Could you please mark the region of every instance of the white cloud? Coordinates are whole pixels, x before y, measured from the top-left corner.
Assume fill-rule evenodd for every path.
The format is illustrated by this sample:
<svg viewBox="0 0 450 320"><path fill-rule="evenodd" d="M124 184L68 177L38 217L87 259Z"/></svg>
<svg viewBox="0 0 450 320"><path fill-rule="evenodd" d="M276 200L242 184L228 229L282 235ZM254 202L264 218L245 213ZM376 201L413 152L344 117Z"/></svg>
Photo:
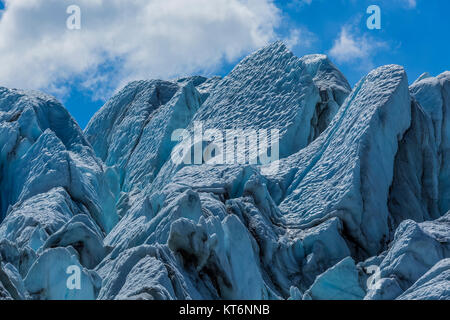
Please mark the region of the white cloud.
<svg viewBox="0 0 450 320"><path fill-rule="evenodd" d="M77 81L94 91L105 87L110 90L132 79L167 78L193 73L214 71L224 62L229 62L248 52L266 44L276 37L274 29L279 25L281 14L271 0L61 0L6 0L7 7L0 19L0 85L4 86L51 90L55 92L65 92L62 83ZM81 31L66 29L67 7L73 4L80 6L82 15Z"/></svg>
<svg viewBox="0 0 450 320"><path fill-rule="evenodd" d="M295 28L290 30L288 36L283 40L287 47L291 49L291 50L295 48L296 47L300 47L304 49L309 48L311 47L313 43L317 40L315 35L311 32L305 28Z"/></svg>
<svg viewBox="0 0 450 320"><path fill-rule="evenodd" d="M366 35L360 36L352 31L350 26L344 26L341 31L333 46L329 51L329 55L339 63L359 63L360 66L365 69L370 69L373 67L372 60L373 56L380 50L388 48L388 44L382 41L378 41L373 38Z"/></svg>

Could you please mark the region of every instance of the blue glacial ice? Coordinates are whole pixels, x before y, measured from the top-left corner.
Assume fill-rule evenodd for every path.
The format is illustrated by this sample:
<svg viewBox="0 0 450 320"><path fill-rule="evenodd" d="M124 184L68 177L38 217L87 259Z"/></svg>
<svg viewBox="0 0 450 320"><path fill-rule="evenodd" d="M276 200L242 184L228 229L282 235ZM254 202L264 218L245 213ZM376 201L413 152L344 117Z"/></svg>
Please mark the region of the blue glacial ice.
<svg viewBox="0 0 450 320"><path fill-rule="evenodd" d="M0 88L0 299L233 299L315 299L450 299L449 263L450 253L450 72L435 77L425 74L409 86L405 69L396 65L382 66L370 72L352 89L343 75L325 55L294 56L280 41L247 56L224 78L194 76L171 80L133 81L117 93L100 109L83 132L62 105L52 97L36 92ZM176 163L171 158L183 142L173 139L173 132L178 129L194 132L197 122L205 129L224 131L230 129L279 130L279 160L272 164L256 163L213 164L203 159L196 164ZM211 141L194 141L189 146L209 146Z"/></svg>

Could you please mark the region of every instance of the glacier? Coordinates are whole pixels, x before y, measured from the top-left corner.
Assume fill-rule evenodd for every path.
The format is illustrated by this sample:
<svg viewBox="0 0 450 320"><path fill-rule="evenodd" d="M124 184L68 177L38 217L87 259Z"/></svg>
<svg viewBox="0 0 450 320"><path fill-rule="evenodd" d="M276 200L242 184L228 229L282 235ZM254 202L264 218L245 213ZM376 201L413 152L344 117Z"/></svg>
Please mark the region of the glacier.
<svg viewBox="0 0 450 320"><path fill-rule="evenodd" d="M60 102L45 93L0 87L0 299L75 300L261 300L266 299L315 300L449 300L450 293L450 71L433 77L425 73L411 84L403 67L396 65L381 66L367 74L352 88L344 76L327 56L319 54L297 57L281 42L275 42L246 57L226 76L209 78L197 76L168 80L143 80L129 83L106 102L83 131ZM279 130L279 157L272 162L212 163L203 157L193 164L173 161L173 156L181 149L214 148L218 142L216 138L174 139L174 131L195 132L198 123L219 133L230 129ZM238 156L259 156L261 151L250 149L238 150Z"/></svg>

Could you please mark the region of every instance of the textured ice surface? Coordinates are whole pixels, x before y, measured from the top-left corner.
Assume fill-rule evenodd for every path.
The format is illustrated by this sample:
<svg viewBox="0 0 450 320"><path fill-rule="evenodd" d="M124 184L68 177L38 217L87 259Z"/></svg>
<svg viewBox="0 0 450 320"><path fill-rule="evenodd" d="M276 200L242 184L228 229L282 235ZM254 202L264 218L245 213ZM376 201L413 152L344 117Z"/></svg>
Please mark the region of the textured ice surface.
<svg viewBox="0 0 450 320"><path fill-rule="evenodd" d="M446 213L450 208L450 130L450 117L448 116L450 111L450 72L447 71L436 77L428 77L417 80L410 88L412 96L417 100L432 120L435 134L435 142L438 153L439 166L438 189L439 194L436 200L438 200L438 209L441 215Z"/></svg>
<svg viewBox="0 0 450 320"><path fill-rule="evenodd" d="M307 56L301 59L293 55L282 42L277 42L254 53L239 63L230 74L220 80L214 80L214 86L205 102L201 106L186 129L191 133L195 133L195 124L201 123L204 131L211 129L218 131L225 137L227 130L255 130L258 134L265 129L270 136L271 130L279 130L279 157L286 157L306 146L318 136L328 125L351 89L347 81L326 56L320 55ZM183 165L176 165L169 161L162 168L151 188L151 192L161 189ZM265 150L260 149L256 152L250 148L236 149L236 157L251 159L261 155ZM193 145L206 144L211 142L194 140ZM209 82L207 81L196 88L200 91ZM227 157L219 157L221 163L226 163Z"/></svg>
<svg viewBox="0 0 450 320"><path fill-rule="evenodd" d="M304 299L324 300L360 300L364 297L365 293L360 283L358 271L352 258L348 257L333 267L328 270L323 274L319 276L309 290L305 294Z"/></svg>
<svg viewBox="0 0 450 320"><path fill-rule="evenodd" d="M139 190L151 183L164 163L169 159L172 149L177 142L170 139L174 130L186 127L202 102L200 95L194 86L194 80L179 84L162 81L147 81L133 82L127 86L107 103L93 118L86 129L86 135L91 142L98 156L104 161L106 165L113 168L118 173L120 180L120 191L130 192L134 189Z"/></svg>
<svg viewBox="0 0 450 320"><path fill-rule="evenodd" d="M286 173L280 183L286 196L279 206L289 224L304 227L316 224L337 215L344 221L349 234L366 254L374 255L386 244L389 233L388 222L389 213L387 205L387 201L394 170L393 162L398 149L398 141L409 127L411 120L411 106L407 78L403 68L393 65L378 68L360 81L347 99L329 127L320 137L305 149L281 162Z"/></svg>
<svg viewBox="0 0 450 320"><path fill-rule="evenodd" d="M97 222L105 232L109 232L117 221L113 195L110 188L103 164L96 158L92 149L78 126L63 106L53 98L39 93L0 88L0 143L1 147L0 160L1 176L0 187L0 216L2 220L14 209L14 205L19 204L33 197L59 187L64 188L68 194L80 207L84 207Z"/></svg>
<svg viewBox="0 0 450 320"><path fill-rule="evenodd" d="M401 300L450 300L450 259L443 259L432 268L412 286L397 299Z"/></svg>
<svg viewBox="0 0 450 320"><path fill-rule="evenodd" d="M65 248L55 248L44 251L32 266L24 280L25 286L34 299L63 300L91 300L96 298L97 294L96 292L101 285L101 279L94 272L86 270L78 263L78 259L76 255L73 251ZM67 270L71 265L81 269L80 285L78 289L72 290L67 286L68 278Z"/></svg>
<svg viewBox="0 0 450 320"><path fill-rule="evenodd" d="M392 244L389 250L383 254L380 266L380 275L382 282L380 286L369 291L367 298L374 299L393 299L409 288L421 277L437 263L442 260L450 257L450 213L436 220L424 222L419 224L411 220L407 220L401 223L397 230ZM390 290L385 290L387 285ZM393 292L392 287L396 288Z"/></svg>
<svg viewBox="0 0 450 320"><path fill-rule="evenodd" d="M285 157L304 147L316 137L318 129L312 125L314 117L318 118L325 113L323 109L331 108L326 119L315 119L325 126L351 90L346 79L325 56L308 56L302 59L297 58L288 50L284 44L279 42L258 51L246 58L237 65L230 74L217 84L212 92L195 116L193 121L201 121L204 127L222 130L231 129L280 129L280 156ZM332 105L331 101L337 101ZM323 102L324 106L319 105Z"/></svg>
<svg viewBox="0 0 450 320"><path fill-rule="evenodd" d="M425 74L408 87L407 77L402 67L394 65L383 66L369 73L352 90L345 78L325 55L313 55L297 58L281 43L277 42L248 56L223 78L194 76L170 81L152 80L131 82L110 99L92 119L84 133L55 98L38 93L0 88L0 299L398 299L448 299L450 290L449 272L450 244L449 208L450 204L450 148L449 71L435 77ZM175 129L193 130L200 121L205 129L280 129L280 160L273 166L250 164L216 165L202 162L192 165L174 163L170 158L179 141L171 141ZM74 291L68 283L72 270L79 270L81 288ZM203 147L211 141L200 141Z"/></svg>
<svg viewBox="0 0 450 320"><path fill-rule="evenodd" d="M315 105L319 102L318 90L314 87L310 76L305 72L299 59L293 55L282 45L275 45L257 52L243 61L227 76L219 83L196 115L194 121L202 121L204 128L213 128L221 130L230 129L268 129L277 128L282 130L281 141L288 138L298 144L297 149L307 144L310 128L309 122L313 114ZM280 150L281 155L289 154L289 150Z"/></svg>
<svg viewBox="0 0 450 320"><path fill-rule="evenodd" d="M390 190L388 206L393 230L405 219L412 219L417 222L436 219L440 217L441 213L439 207L439 188L440 154L436 141L432 121L429 115L423 110L421 106L414 102L411 106L411 125L399 143L399 150L396 156L394 164L394 175Z"/></svg>
<svg viewBox="0 0 450 320"><path fill-rule="evenodd" d="M99 160L81 130L63 106L53 98L40 93L0 88L0 240L0 260L3 277L1 284L13 299L37 298L42 299L96 299L96 289L90 284L91 274L83 282L92 288L79 293L67 291L65 280L67 276L63 269L70 264L79 264L79 260L90 268L94 267L106 253L103 244L104 235L111 230L118 220L115 205L115 199L104 164ZM71 254L61 251L46 251L44 248L67 247L72 249Z"/></svg>

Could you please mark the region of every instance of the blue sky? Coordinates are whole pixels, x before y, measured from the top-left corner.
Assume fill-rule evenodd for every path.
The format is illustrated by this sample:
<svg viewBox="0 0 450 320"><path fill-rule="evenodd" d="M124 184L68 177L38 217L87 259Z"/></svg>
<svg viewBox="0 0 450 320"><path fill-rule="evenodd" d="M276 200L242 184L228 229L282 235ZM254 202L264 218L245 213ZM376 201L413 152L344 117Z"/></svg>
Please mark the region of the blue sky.
<svg viewBox="0 0 450 320"><path fill-rule="evenodd" d="M278 39L283 39L297 56L313 53L326 53L353 85L371 69L380 65L393 63L405 66L411 83L424 71L436 75L450 68L449 57L450 1L438 0L385 0L381 1L351 0L292 0L288 1L254 0L247 1L235 0L217 0L206 2L191 0L191 6L184 6L189 1L173 0L134 1L134 8L127 1L115 0L99 7L86 0L36 0L37 5L30 7L25 0L9 0L6 12L0 0L0 59L3 63L0 69L0 85L41 90L56 95L64 104L83 128L111 94L130 80L146 78L172 78L189 74L226 75L241 58L259 47ZM82 11L82 29L78 32L68 32L63 26L67 17L66 6L71 3L78 4ZM366 27L367 7L374 4L381 8L381 30L370 30ZM165 16L159 13L168 2L178 5L165 8ZM192 3L198 3L197 9Z"/></svg>
<svg viewBox="0 0 450 320"><path fill-rule="evenodd" d="M411 7L406 0L369 1L361 0L356 1L344 0L329 1L323 0L312 0L310 4L293 8L282 1L277 1L287 14L289 23L305 26L320 37L313 44L313 46L305 50L300 44L292 50L298 55L318 52L327 54L342 27L349 24L353 25L355 33L368 36L379 42L384 42L387 46L371 52L370 59L374 66L394 63L402 65L406 68L410 82L413 81L425 71L435 75L450 69L450 21L448 17L450 12L450 1L435 0L417 1L415 6ZM341 63L334 61L353 86L370 68L365 65L359 66L352 63ZM367 30L366 21L369 16L366 12L367 7L372 4L380 5L382 22L381 30Z"/></svg>

